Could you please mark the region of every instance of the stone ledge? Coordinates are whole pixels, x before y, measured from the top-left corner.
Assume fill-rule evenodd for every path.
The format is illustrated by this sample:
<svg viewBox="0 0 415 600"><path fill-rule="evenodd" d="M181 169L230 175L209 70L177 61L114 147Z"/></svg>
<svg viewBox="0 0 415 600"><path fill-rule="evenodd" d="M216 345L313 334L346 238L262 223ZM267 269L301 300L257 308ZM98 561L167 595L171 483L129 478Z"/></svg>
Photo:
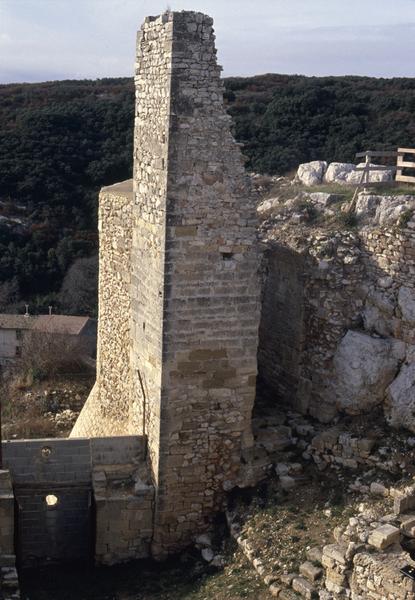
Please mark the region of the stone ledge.
<svg viewBox="0 0 415 600"><path fill-rule="evenodd" d="M133 195L133 181L134 180L130 179L101 188L100 192L101 194L122 195L128 196Z"/></svg>

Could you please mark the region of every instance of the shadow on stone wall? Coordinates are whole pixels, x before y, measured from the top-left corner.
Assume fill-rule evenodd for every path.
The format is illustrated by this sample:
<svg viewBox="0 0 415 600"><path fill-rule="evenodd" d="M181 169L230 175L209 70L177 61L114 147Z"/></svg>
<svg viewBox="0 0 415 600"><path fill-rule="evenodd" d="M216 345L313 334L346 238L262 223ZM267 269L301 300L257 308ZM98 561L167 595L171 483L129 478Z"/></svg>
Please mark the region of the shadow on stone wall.
<svg viewBox="0 0 415 600"><path fill-rule="evenodd" d="M358 415L371 413L379 407L383 407L387 420L394 426L403 426L415 432L415 345L415 282L415 231L411 228L377 228L363 227L358 230L329 232L316 228L305 230L301 236L283 231L278 239L269 243L265 257L264 280L258 361L259 365L257 411L281 407L308 414L322 422L329 422L341 414Z"/></svg>

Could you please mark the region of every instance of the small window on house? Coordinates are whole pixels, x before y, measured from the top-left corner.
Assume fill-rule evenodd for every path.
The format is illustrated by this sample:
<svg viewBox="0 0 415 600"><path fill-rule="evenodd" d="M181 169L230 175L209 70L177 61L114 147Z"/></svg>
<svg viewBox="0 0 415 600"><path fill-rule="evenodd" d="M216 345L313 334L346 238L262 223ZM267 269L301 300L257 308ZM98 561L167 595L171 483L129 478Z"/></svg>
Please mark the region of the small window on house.
<svg viewBox="0 0 415 600"><path fill-rule="evenodd" d="M20 346L16 346L15 351L15 356L17 357L21 357L21 348Z"/></svg>
<svg viewBox="0 0 415 600"><path fill-rule="evenodd" d="M23 334L22 330L18 329L16 331L16 338L17 340L21 340L23 336Z"/></svg>
<svg viewBox="0 0 415 600"><path fill-rule="evenodd" d="M234 253L230 252L223 252L221 253L223 261L228 261L233 259Z"/></svg>

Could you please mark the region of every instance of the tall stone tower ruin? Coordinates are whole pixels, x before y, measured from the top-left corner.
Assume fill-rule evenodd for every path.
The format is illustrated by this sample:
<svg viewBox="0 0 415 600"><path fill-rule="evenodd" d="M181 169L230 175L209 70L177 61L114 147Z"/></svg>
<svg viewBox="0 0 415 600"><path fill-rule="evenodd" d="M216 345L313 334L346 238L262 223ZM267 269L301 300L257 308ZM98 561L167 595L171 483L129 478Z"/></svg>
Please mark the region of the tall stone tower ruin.
<svg viewBox="0 0 415 600"><path fill-rule="evenodd" d="M243 449L252 446L251 415L255 395L257 336L259 320L259 260L255 229L255 209L239 149L230 132L230 119L223 107L223 88L217 61L211 17L193 12L168 12L156 18L148 16L137 36L135 139L133 193L128 182L103 189L100 198L100 250L99 343L96 385L71 435L81 436L142 433L148 438L148 456L155 487L153 554L162 555L185 547L197 531L203 530L223 501L224 492L237 482Z"/></svg>

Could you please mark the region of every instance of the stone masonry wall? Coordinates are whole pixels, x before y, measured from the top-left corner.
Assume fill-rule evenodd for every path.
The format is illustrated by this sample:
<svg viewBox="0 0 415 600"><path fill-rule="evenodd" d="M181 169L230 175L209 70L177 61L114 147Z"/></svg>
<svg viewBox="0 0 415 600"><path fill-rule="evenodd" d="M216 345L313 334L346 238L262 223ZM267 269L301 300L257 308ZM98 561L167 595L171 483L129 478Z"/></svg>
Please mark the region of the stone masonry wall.
<svg viewBox="0 0 415 600"><path fill-rule="evenodd" d="M149 557L152 534L154 490L144 458L145 447L143 443L137 443L137 437L130 436L119 438L107 438L93 439L91 447L92 473L95 505L96 523L95 558L96 563L109 565L128 560L144 558Z"/></svg>
<svg viewBox="0 0 415 600"><path fill-rule="evenodd" d="M137 56L135 82L136 90L136 109L134 143L134 180L135 202L131 268L132 277L130 326L131 330L131 351L130 364L135 400L132 424L148 436L150 462L155 483L159 481L159 460L161 375L164 297L165 224L166 218L167 167L170 117L170 94L173 28L172 16L167 14L156 19L148 17L137 36Z"/></svg>
<svg viewBox="0 0 415 600"><path fill-rule="evenodd" d="M392 352L397 352L395 376L399 375L400 364L412 372L415 313L411 310L415 303L414 281L415 263L415 239L414 224L410 222L407 227L375 227L365 226L353 231L328 232L318 228L299 232L286 229L274 234L279 237L278 243L270 241L270 263L286 262L286 268L270 269L271 280L266 282L262 316L259 358L259 369L265 384L274 395L274 401L287 405L305 414L309 413L322 421L330 421L338 412L334 379L339 346L348 330L360 332L369 345L379 344L380 350L388 344ZM303 261L304 267L302 291L295 297L303 306L297 317L290 311L296 322L290 324L290 328L304 331L303 343L298 359L299 369L294 373L292 366L292 344L282 337L282 346L278 351L282 358L275 355L275 339L267 334L278 320L284 324L287 319L287 308L276 301L275 290L285 286L281 276L292 262L290 256L287 263L287 246ZM386 382L384 391L380 390L381 382L375 391L387 395ZM361 412L367 411L370 406L362 403ZM280 379L268 375L283 372ZM376 380L377 374L375 369L370 377Z"/></svg>
<svg viewBox="0 0 415 600"><path fill-rule="evenodd" d="M1 469L0 472L0 568L5 565L2 560L3 557L14 557L15 552L14 547L14 499L12 485L9 471Z"/></svg>
<svg viewBox="0 0 415 600"><path fill-rule="evenodd" d="M304 257L300 254L286 247L279 246L266 254L265 262L267 270L264 283L262 309L265 318L262 318L259 332L260 342L258 350L258 361L261 366L261 375L259 380L261 396L268 399L277 392L289 405L295 405L297 397L299 379L300 359L303 350L304 332L304 303L302 298L304 290L304 281L303 277ZM267 318L277 313L284 314L284 318Z"/></svg>
<svg viewBox="0 0 415 600"><path fill-rule="evenodd" d="M156 486L156 504L153 552L158 555L177 550L190 543L195 532L207 527L214 512L221 507L225 489L237 480L242 449L252 444L250 425L255 390L257 337L259 306L258 263L255 228L255 214L241 155L230 133L230 120L223 108L223 89L217 64L211 18L199 13L166 13L145 23L138 37L137 108L135 139L135 173L137 216L133 240L132 333L132 372L140 374L145 392L146 430Z"/></svg>
<svg viewBox="0 0 415 600"><path fill-rule="evenodd" d="M260 287L255 207L240 151L230 132L230 119L223 108L223 87L217 62L211 18L198 12L169 13L147 18L137 37L135 142L134 155L134 204L124 184L103 189L100 199L100 246L99 327L97 383L71 435L90 436L132 432L146 435L148 442L148 457L156 490L153 553L160 556L187 546L197 532L207 528L215 511L222 507L225 491L237 483L243 449L252 446L251 415L255 395Z"/></svg>
<svg viewBox="0 0 415 600"><path fill-rule="evenodd" d="M13 496L2 496L2 518L7 519L8 531L3 524L1 554L14 554L14 538L17 542L16 550L23 565L50 560L89 560L95 545L95 559L98 564L110 564L149 556L152 530L154 492L144 454L145 448L144 439L137 436L122 436L113 438L20 440L3 443L4 464L9 470L18 509L17 532L13 533ZM57 499L56 505L49 506L45 498L50 495L55 495ZM90 509L95 502L95 513ZM95 525L91 521L95 515ZM94 531L97 539L92 538Z"/></svg>
<svg viewBox="0 0 415 600"><path fill-rule="evenodd" d="M415 315L402 311L402 307L397 306L397 302L402 305L399 301L399 294L402 287L408 290L415 290L415 221L411 221L407 228L377 229L364 228L360 234L365 249L364 258L368 280L373 287L373 293L377 293L391 300L390 332L395 338L400 339L409 344L415 344L415 331L414 327ZM407 304L411 305L415 300L415 292L409 295Z"/></svg>
<svg viewBox="0 0 415 600"><path fill-rule="evenodd" d="M132 397L130 373L130 305L132 221L133 199L132 181L127 181L102 189L99 198L98 226L99 232L99 308L97 368L97 381L71 433L72 437L110 436L135 433L130 419L132 408Z"/></svg>
<svg viewBox="0 0 415 600"><path fill-rule="evenodd" d="M259 370L263 387L267 388L267 397L274 393L274 401L295 409L304 414L308 412L322 420L330 420L336 412L333 403L327 402L324 392L328 373L337 345L349 327L358 326L363 305L360 291L364 269L359 248L359 241L354 233L346 232L329 235L323 231L297 233L293 236L281 234L277 243L271 241L267 256L272 265L284 263L286 267L269 268L269 280L265 282L261 319L259 354ZM285 286L280 275L287 272L295 260L302 265L301 281L297 278L296 293L286 298L284 304L276 301L276 291ZM268 333L275 327L274 322L281 322L280 327L303 332L300 343L293 351L292 338L284 334L277 339ZM280 378L272 378L268 375L274 371L280 374ZM291 303L297 306L297 310L290 308ZM274 351L279 341L278 354Z"/></svg>

